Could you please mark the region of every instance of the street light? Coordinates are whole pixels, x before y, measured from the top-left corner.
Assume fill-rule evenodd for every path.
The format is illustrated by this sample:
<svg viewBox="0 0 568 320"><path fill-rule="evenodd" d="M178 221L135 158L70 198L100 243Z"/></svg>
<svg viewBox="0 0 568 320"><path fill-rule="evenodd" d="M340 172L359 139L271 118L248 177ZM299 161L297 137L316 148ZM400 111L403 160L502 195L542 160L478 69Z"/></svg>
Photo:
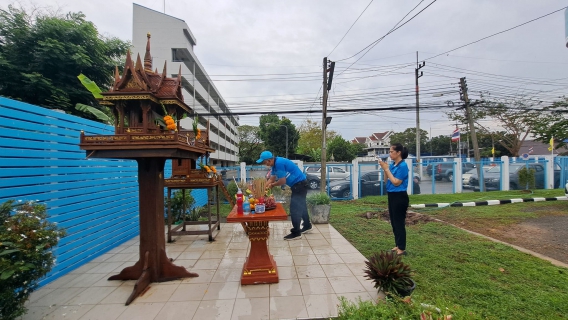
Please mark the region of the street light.
<svg viewBox="0 0 568 320"><path fill-rule="evenodd" d="M282 127L285 127L286 131L286 158L288 158L288 127L286 125L271 123L266 123L265 126L266 127L269 125L278 125Z"/></svg>

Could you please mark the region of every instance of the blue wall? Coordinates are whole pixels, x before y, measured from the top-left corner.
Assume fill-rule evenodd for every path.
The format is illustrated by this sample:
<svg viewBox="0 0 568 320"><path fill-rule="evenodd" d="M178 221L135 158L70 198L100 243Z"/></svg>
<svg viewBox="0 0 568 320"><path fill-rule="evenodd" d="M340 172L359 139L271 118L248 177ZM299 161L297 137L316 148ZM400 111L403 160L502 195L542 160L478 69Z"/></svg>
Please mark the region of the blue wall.
<svg viewBox="0 0 568 320"><path fill-rule="evenodd" d="M53 269L40 284L42 285L52 281L139 234L137 165L135 161L129 160L99 159L86 159L86 153L78 147L81 129L87 134L114 134L114 127L32 105L0 97L0 203L10 199L21 200L37 200L47 206L47 211L50 216L49 220L66 229L67 234L54 249L57 261ZM202 190L195 190L194 196L198 205L206 205L206 192ZM167 178L171 172L171 162L167 161L165 172Z"/></svg>

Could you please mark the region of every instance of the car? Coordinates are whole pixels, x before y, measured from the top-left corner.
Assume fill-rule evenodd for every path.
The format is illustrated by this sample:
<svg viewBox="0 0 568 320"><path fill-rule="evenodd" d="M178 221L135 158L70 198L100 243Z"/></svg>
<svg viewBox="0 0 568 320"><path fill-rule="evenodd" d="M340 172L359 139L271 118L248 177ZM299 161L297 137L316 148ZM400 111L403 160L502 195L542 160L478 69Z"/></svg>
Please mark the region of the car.
<svg viewBox="0 0 568 320"><path fill-rule="evenodd" d="M535 189L544 189L545 173L545 166L541 163L513 163L509 165L509 188L512 190L522 189L525 187L520 185L519 180L519 173L521 169L527 167L534 170L535 174ZM496 166L483 173L483 177L486 191L491 191L500 190L501 182L501 166ZM558 188L560 184L560 173L561 169L558 165L554 165L554 188ZM470 185L473 187L474 191L480 191L479 184L479 179L475 171L470 178Z"/></svg>
<svg viewBox="0 0 568 320"><path fill-rule="evenodd" d="M470 178L474 173L477 174L477 168L474 168L462 174L462 186L464 189L468 189L471 188L470 183ZM484 172L486 172L494 166L490 165L484 165L483 168Z"/></svg>
<svg viewBox="0 0 568 320"><path fill-rule="evenodd" d="M315 190L319 188L320 186L321 180L319 175L309 173L305 173L306 177L310 189Z"/></svg>
<svg viewBox="0 0 568 320"><path fill-rule="evenodd" d="M447 181L453 181L454 175L453 171L455 162L436 162L438 163L429 164L426 169L428 175L432 175L436 181L440 181L445 178ZM476 167L474 163L462 162L462 173L470 170Z"/></svg>
<svg viewBox="0 0 568 320"><path fill-rule="evenodd" d="M361 175L360 180L360 196L363 197L373 195L381 195L381 184L382 186L382 194L386 196L386 183L382 182L379 180L382 175L379 171L370 171ZM328 189L331 198L351 198L351 181L347 179L345 180L341 180L330 182ZM420 178L418 175L414 175L413 184L414 194L420 194Z"/></svg>
<svg viewBox="0 0 568 320"><path fill-rule="evenodd" d="M345 179L350 177L350 172L344 171L346 170L342 168L337 166L327 166L327 170L326 179L329 180L336 180ZM321 176L321 166L308 166L305 170L306 175L307 174L314 174L320 176Z"/></svg>

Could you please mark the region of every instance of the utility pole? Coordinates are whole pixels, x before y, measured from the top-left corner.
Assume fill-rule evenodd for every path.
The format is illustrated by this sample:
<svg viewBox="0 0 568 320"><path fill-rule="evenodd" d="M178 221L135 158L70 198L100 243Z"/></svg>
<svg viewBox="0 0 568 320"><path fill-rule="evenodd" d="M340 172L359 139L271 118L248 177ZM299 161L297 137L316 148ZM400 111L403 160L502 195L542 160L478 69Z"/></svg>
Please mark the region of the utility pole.
<svg viewBox="0 0 568 320"><path fill-rule="evenodd" d="M327 185L326 180L326 175L327 171L326 164L326 128L327 106L328 91L327 88L327 68L328 62L327 57L323 57L323 82L322 87L323 91L322 110L322 138L321 161L321 168L320 172L321 174L320 187L320 191L325 194Z"/></svg>
<svg viewBox="0 0 568 320"><path fill-rule="evenodd" d="M424 74L421 70L419 74L420 69L425 66L425 62L423 60L422 64L419 64L418 59L418 52L417 50L416 55L417 68L415 70L415 80L416 88L415 86L416 94L416 159L418 167L418 173L421 178L422 176L422 167L420 157L420 130L419 109L419 84L418 79Z"/></svg>
<svg viewBox="0 0 568 320"><path fill-rule="evenodd" d="M477 140L476 133L473 116L471 110L467 90L466 77L461 77L460 82L461 100L463 100L465 104L466 112L466 116L468 119L474 152L475 161L476 163L479 182L480 191L483 192L484 190L484 181L481 176L482 167L480 153Z"/></svg>

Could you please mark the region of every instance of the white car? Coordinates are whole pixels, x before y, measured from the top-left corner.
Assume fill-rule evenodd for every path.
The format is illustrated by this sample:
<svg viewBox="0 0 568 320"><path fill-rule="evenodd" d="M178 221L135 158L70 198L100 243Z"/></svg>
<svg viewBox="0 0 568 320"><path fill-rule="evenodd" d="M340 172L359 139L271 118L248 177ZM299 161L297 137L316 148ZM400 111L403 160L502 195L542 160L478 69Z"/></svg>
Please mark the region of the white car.
<svg viewBox="0 0 568 320"><path fill-rule="evenodd" d="M328 166L327 168L328 170L326 175L326 179L331 180L336 180L345 179L350 177L350 172L345 171L343 168L335 166ZM321 171L321 167L317 166L319 167L309 167L304 171L307 173L318 175L320 175Z"/></svg>

